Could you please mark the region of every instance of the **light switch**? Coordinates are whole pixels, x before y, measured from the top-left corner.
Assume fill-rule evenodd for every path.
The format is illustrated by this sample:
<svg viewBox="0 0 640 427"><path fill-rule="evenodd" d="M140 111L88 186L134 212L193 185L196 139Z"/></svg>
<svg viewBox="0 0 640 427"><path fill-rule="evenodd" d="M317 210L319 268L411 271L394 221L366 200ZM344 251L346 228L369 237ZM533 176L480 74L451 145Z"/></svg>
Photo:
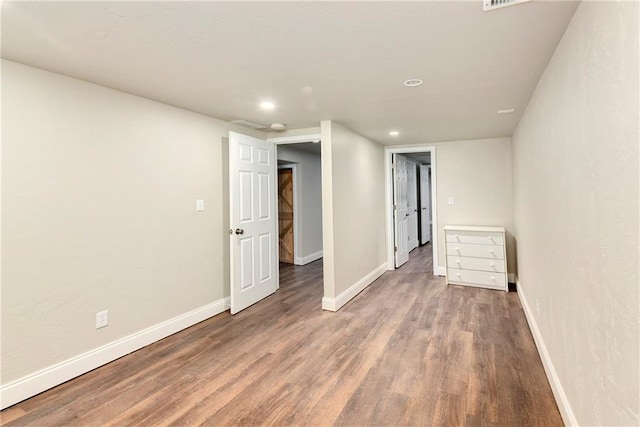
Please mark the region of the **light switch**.
<svg viewBox="0 0 640 427"><path fill-rule="evenodd" d="M448 200L448 204L450 205L454 205L454 197L449 197Z"/></svg>
<svg viewBox="0 0 640 427"><path fill-rule="evenodd" d="M204 200L200 199L199 199L197 200L196 201L196 210L199 211L204 211Z"/></svg>

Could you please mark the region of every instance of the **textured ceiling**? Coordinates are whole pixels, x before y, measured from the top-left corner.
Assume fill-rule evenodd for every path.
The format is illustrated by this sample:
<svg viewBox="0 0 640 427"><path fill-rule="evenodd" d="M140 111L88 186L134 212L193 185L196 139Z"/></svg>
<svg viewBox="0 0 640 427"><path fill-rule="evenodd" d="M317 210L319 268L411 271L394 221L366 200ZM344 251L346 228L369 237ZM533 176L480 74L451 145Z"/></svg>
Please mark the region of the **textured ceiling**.
<svg viewBox="0 0 640 427"><path fill-rule="evenodd" d="M317 126L320 120L333 119L382 144L407 144L460 139L510 136L578 3L574 2L532 2L483 13L481 1L396 2L2 2L2 57L110 87L226 120L245 119L261 123L282 122L290 129ZM266 98L277 103L274 112L260 111L258 103ZM425 83L416 89L402 86L403 80L420 77ZM496 115L496 109L516 108L516 114ZM390 130L401 131L398 138L388 136Z"/></svg>

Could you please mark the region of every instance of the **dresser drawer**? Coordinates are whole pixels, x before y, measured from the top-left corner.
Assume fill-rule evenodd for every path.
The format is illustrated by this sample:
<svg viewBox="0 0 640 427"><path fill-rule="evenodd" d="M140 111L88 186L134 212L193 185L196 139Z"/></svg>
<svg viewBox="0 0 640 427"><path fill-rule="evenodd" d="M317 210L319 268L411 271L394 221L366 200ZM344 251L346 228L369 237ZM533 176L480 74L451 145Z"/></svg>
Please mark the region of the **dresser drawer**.
<svg viewBox="0 0 640 427"><path fill-rule="evenodd" d="M493 272L504 273L505 271L505 261L500 259L477 258L452 256L450 254L447 258L447 267L468 270L476 270Z"/></svg>
<svg viewBox="0 0 640 427"><path fill-rule="evenodd" d="M496 245L504 245L504 237L503 233L497 232L467 231L450 230L446 232L446 241L449 243L466 243L473 244Z"/></svg>
<svg viewBox="0 0 640 427"><path fill-rule="evenodd" d="M447 279L448 283L455 284L478 285L478 286L489 287L497 289L506 290L507 288L506 273L495 273L482 271L455 269L457 268L447 268Z"/></svg>
<svg viewBox="0 0 640 427"><path fill-rule="evenodd" d="M447 254L460 257L470 257L494 259L504 259L504 247L499 245L481 245L475 244L453 243L447 242L446 248Z"/></svg>

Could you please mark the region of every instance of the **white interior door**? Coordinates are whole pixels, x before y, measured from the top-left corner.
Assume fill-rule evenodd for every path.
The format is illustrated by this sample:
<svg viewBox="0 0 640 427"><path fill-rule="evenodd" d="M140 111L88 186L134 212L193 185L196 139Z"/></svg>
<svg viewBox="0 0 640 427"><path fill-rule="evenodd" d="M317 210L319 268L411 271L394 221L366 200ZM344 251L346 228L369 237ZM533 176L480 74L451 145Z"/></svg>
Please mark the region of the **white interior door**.
<svg viewBox="0 0 640 427"><path fill-rule="evenodd" d="M408 250L411 251L419 245L418 224L418 193L417 170L417 164L411 161L407 161L407 209L408 219L407 223L408 231Z"/></svg>
<svg viewBox="0 0 640 427"><path fill-rule="evenodd" d="M421 244L425 244L431 240L431 178L430 180L431 167L427 165L420 165L420 200L421 210L420 208L421 216Z"/></svg>
<svg viewBox="0 0 640 427"><path fill-rule="evenodd" d="M394 229L395 251L395 264L396 268L407 262L409 258L408 239L408 234L407 191L407 161L405 157L394 153L392 157L393 169L393 184L394 206Z"/></svg>
<svg viewBox="0 0 640 427"><path fill-rule="evenodd" d="M274 293L278 287L278 243L276 197L277 168L274 144L255 138L233 132L229 132L229 165L230 181L229 190L231 238L230 267L231 274L230 297L231 313L234 314Z"/></svg>

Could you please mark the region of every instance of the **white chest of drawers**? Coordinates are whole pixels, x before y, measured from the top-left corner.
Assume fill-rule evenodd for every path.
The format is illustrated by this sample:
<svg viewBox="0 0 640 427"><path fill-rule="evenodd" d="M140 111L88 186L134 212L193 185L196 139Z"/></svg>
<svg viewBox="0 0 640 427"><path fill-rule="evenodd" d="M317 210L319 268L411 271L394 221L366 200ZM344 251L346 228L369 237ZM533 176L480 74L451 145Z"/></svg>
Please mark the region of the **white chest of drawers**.
<svg viewBox="0 0 640 427"><path fill-rule="evenodd" d="M508 291L505 229L501 227L471 226L462 226L446 225L444 229L445 238L446 270L447 284L452 284L488 288Z"/></svg>

